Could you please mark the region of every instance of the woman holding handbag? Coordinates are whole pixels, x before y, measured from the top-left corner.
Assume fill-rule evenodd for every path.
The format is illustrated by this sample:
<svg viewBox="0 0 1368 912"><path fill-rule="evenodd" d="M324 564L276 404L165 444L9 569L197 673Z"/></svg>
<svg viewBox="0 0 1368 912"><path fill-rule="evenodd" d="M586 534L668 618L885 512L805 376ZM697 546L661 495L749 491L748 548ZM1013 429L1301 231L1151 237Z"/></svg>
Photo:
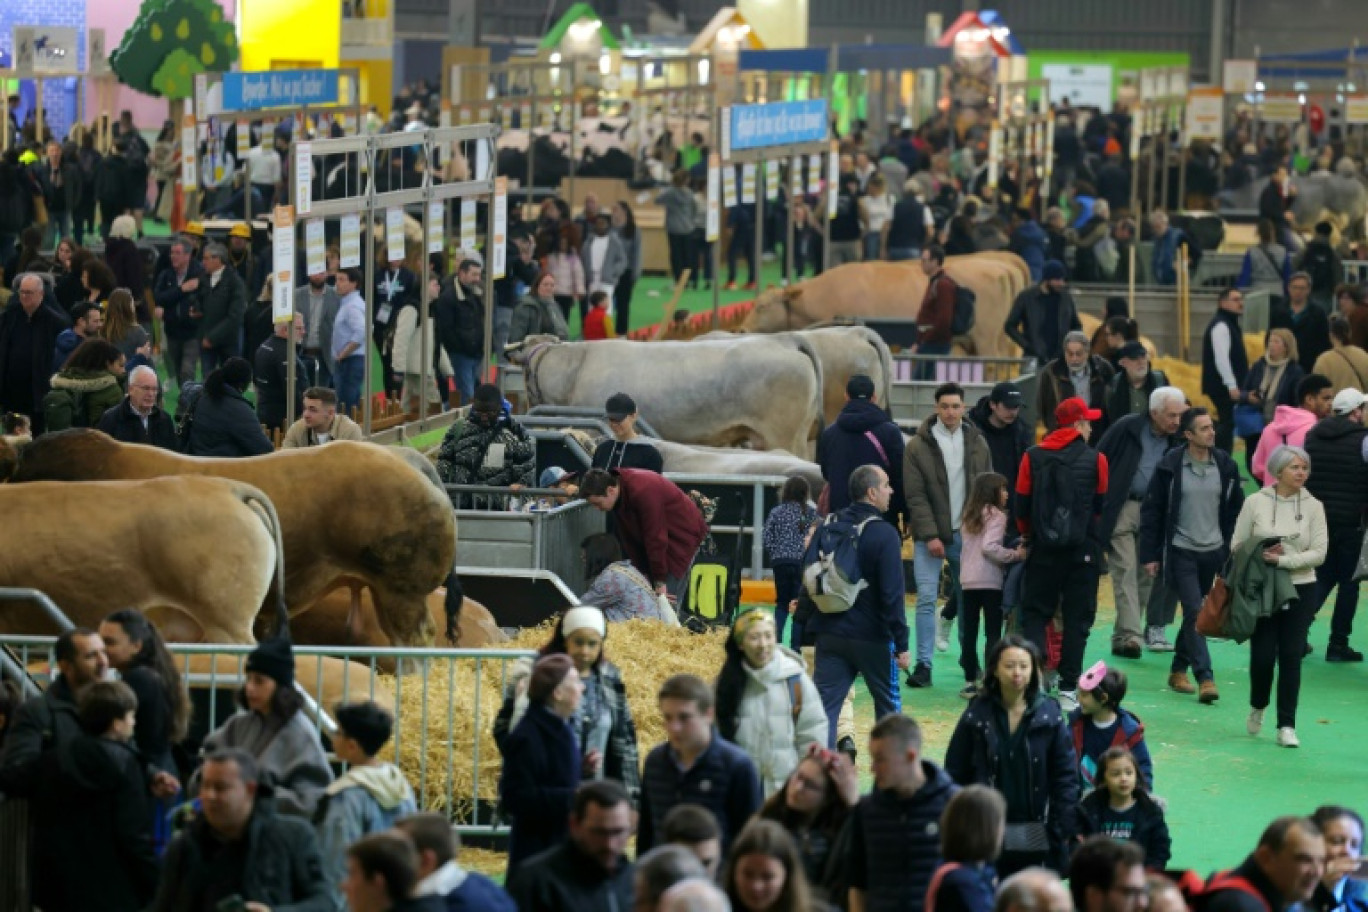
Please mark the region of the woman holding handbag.
<svg viewBox="0 0 1368 912"><path fill-rule="evenodd" d="M1277 710L1277 745L1292 748L1301 746L1294 727L1307 634L1315 603L1316 569L1325 559L1328 548L1328 528L1322 503L1303 489L1311 470L1309 455L1300 446L1277 446L1267 461L1267 474L1274 482L1248 498L1238 516L1230 546L1236 553L1247 540L1259 541L1262 547L1257 559L1288 572L1298 596L1270 615L1258 618L1250 642L1251 709L1247 721L1247 731L1254 736L1260 732L1272 689L1275 667L1278 675Z"/></svg>
<svg viewBox="0 0 1368 912"><path fill-rule="evenodd" d="M1299 404L1296 393L1299 383L1305 375L1298 359L1299 355L1296 340L1291 331L1285 328L1277 328L1269 331L1265 354L1252 365L1245 379L1234 413L1237 435L1245 441L1246 467L1253 474L1253 456L1264 428L1273 421L1277 406L1295 407Z"/></svg>
<svg viewBox="0 0 1368 912"><path fill-rule="evenodd" d="M1219 699L1206 640L1194 627L1202 603L1229 554L1229 544L1244 501L1237 465L1228 454L1215 446L1216 431L1212 418L1205 408L1191 408L1183 414L1179 427L1187 446L1170 449L1154 471L1141 510L1139 561L1151 578L1163 571L1165 585L1178 596L1182 609L1182 624L1176 640L1168 681L1169 688L1181 694L1199 694L1199 702L1209 705ZM1196 686L1188 679L1189 668L1197 680Z"/></svg>

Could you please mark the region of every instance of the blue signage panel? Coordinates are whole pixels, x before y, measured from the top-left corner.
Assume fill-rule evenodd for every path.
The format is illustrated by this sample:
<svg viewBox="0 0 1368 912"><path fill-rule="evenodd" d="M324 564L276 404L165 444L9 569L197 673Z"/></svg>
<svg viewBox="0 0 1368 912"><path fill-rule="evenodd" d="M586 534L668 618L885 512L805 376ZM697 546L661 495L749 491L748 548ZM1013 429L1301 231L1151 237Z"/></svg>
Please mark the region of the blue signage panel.
<svg viewBox="0 0 1368 912"><path fill-rule="evenodd" d="M828 140L829 122L828 102L825 98L808 100L754 105L733 106L730 110L730 151L739 151L802 143L820 142Z"/></svg>
<svg viewBox="0 0 1368 912"><path fill-rule="evenodd" d="M339 72L334 69L245 72L228 72L223 74L222 85L223 111L238 111L334 104L339 101Z"/></svg>

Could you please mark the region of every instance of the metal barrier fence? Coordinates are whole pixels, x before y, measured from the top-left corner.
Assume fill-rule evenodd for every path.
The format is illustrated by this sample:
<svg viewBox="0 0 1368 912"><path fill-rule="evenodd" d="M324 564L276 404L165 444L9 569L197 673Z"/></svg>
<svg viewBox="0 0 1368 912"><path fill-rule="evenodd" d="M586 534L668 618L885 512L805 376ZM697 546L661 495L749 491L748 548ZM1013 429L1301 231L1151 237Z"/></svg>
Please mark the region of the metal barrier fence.
<svg viewBox="0 0 1368 912"><path fill-rule="evenodd" d="M584 591L584 571L580 556L580 544L586 536L606 531L605 515L583 500L575 500L549 510L530 512L516 512L498 509L457 509L460 563L468 566L504 569L545 570L556 574L576 595ZM513 494L508 488L473 485L446 485L447 490L458 499L478 495L536 497L564 494L553 489L527 489Z"/></svg>
<svg viewBox="0 0 1368 912"><path fill-rule="evenodd" d="M1023 395L1021 419L1033 427L1037 384L1035 358L994 358L908 355L899 353L893 360L894 375L888 407L893 420L901 425L920 421L935 412L935 388L946 382L958 382L965 390L965 405L970 408L999 382L1011 381L1017 384ZM930 375L925 379L914 379L920 374Z"/></svg>
<svg viewBox="0 0 1368 912"><path fill-rule="evenodd" d="M743 567L743 575L749 574L749 579L758 580L764 577L765 554L761 532L768 510L777 504L779 490L788 480L786 476L768 475L721 475L665 473L667 477L686 491L695 490L713 499L718 507L711 529L720 552L729 555L735 548L736 535L749 540L749 564ZM734 496L738 491L750 501L743 512L738 498Z"/></svg>
<svg viewBox="0 0 1368 912"><path fill-rule="evenodd" d="M1368 284L1368 261L1360 260L1347 260L1342 262L1344 273L1344 281L1348 284L1363 285Z"/></svg>
<svg viewBox="0 0 1368 912"><path fill-rule="evenodd" d="M305 712L323 739L336 729L324 708L345 700L373 699L392 712L395 722L389 756L408 777L421 808L440 808L452 816L460 833L490 836L506 831L493 813L500 760L488 736L501 703L510 661L535 657L532 651L508 649L431 649L294 646L297 686L307 698ZM238 709L233 696L245 681L245 661L253 646L225 644L168 644L194 697L197 713L195 731L212 731ZM14 650L28 669L44 659L51 665L54 637L3 636L0 645ZM385 671L381 664L401 663L406 673L396 676ZM0 815L0 842L7 838L6 821ZM33 676L40 681L49 676L39 669Z"/></svg>
<svg viewBox="0 0 1368 912"><path fill-rule="evenodd" d="M1142 333L1153 342L1161 355L1178 356L1181 337L1186 332L1190 356L1200 355L1203 335L1208 324L1215 313L1220 292L1217 288L1193 288L1189 296L1189 321L1185 328L1181 324L1176 288L1163 286L1137 286L1135 290L1135 317ZM1084 283L1069 286L1078 309L1082 313L1102 313L1107 297L1128 297L1127 286ZM1269 295L1263 292L1247 290L1242 325L1244 332L1261 332L1268 327Z"/></svg>

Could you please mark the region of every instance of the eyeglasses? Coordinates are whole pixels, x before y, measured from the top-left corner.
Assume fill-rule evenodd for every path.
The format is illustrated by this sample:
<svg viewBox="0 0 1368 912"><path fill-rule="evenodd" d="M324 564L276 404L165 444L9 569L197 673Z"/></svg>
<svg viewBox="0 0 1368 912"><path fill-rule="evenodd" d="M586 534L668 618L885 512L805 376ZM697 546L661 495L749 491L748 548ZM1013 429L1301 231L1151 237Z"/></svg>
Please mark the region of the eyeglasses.
<svg viewBox="0 0 1368 912"><path fill-rule="evenodd" d="M159 391L159 387L156 385L132 384L129 388L141 391L148 391L155 392Z"/></svg>

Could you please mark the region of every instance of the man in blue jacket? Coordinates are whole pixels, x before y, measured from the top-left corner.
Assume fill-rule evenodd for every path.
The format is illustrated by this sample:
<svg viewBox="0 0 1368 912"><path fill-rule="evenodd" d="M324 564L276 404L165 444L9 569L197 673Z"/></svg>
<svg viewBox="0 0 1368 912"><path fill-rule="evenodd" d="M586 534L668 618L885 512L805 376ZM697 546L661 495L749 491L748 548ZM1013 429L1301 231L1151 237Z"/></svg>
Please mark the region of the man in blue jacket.
<svg viewBox="0 0 1368 912"><path fill-rule="evenodd" d="M816 636L815 682L828 717L828 747L834 747L840 708L857 674L863 677L874 701L876 719L901 710L896 668L907 671L910 661L900 537L896 529L879 517L887 511L893 493L888 474L877 465L863 465L852 472L848 488L852 504L838 515L853 524L866 523L857 541L860 578L867 583L849 610L831 614L818 613L808 622Z"/></svg>

